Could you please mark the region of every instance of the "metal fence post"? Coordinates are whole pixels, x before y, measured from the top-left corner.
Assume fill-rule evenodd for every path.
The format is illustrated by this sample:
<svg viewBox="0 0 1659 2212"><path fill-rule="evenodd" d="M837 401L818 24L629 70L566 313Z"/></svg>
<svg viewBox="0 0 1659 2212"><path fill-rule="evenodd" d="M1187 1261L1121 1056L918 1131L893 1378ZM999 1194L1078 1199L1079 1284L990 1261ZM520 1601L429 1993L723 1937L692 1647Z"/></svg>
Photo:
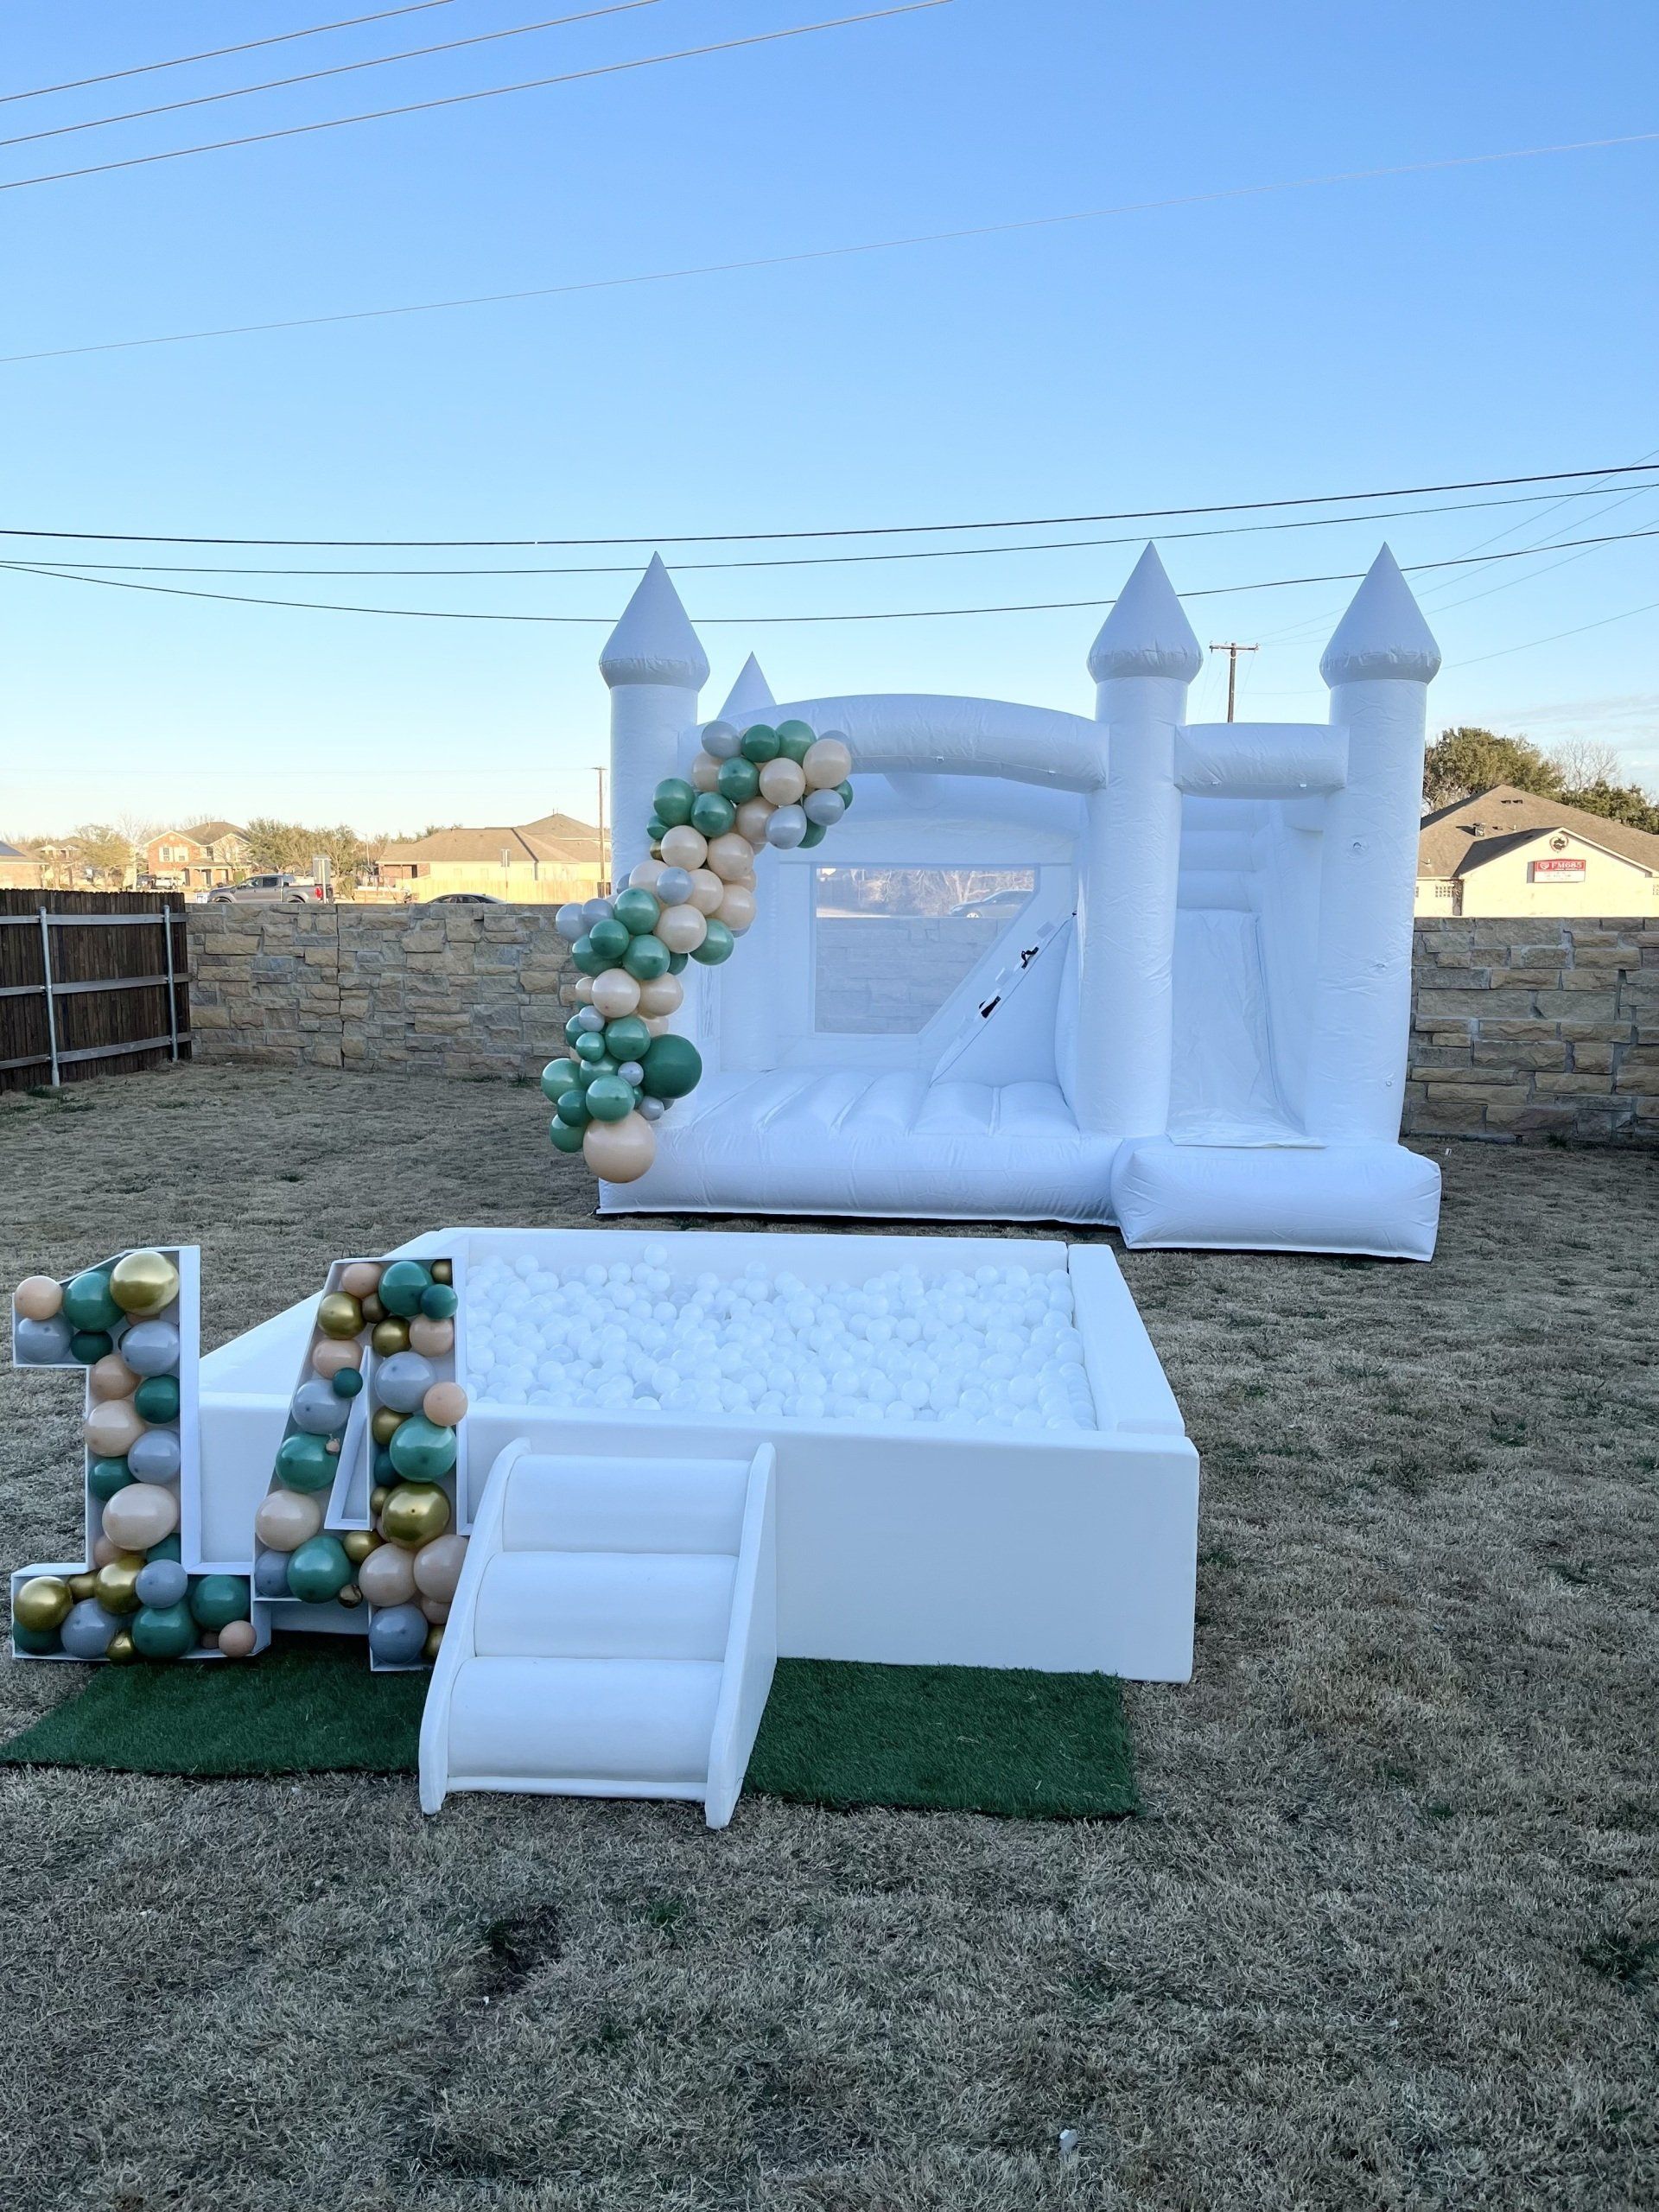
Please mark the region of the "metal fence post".
<svg viewBox="0 0 1659 2212"><path fill-rule="evenodd" d="M172 1061L177 1063L179 1057L179 1028L178 1025L173 928L174 911L163 906L163 925L166 945L166 965L169 1039Z"/></svg>
<svg viewBox="0 0 1659 2212"><path fill-rule="evenodd" d="M60 1078L54 1002L48 912L42 906L38 911L43 966L43 988L46 1007L51 1068L51 1083L54 1087L60 1087Z"/></svg>

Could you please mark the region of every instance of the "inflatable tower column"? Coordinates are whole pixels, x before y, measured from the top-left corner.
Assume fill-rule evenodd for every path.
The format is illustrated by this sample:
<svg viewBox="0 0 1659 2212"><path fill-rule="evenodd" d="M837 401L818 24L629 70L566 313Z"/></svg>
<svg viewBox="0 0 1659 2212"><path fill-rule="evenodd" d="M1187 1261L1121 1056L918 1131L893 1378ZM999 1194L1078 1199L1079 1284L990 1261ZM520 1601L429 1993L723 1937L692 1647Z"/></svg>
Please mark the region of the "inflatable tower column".
<svg viewBox="0 0 1659 2212"><path fill-rule="evenodd" d="M1366 575L1321 658L1320 671L1331 691L1330 721L1347 733L1346 782L1330 798L1323 839L1318 966L1306 1114L1307 1135L1333 1145L1398 1141L1409 1033L1413 919L1420 825L1427 685L1440 666L1440 652L1389 548L1383 547Z"/></svg>
<svg viewBox="0 0 1659 2212"><path fill-rule="evenodd" d="M632 868L647 856L646 825L652 814L652 796L658 783L678 772L678 741L696 722L697 696L709 672L709 664L659 556L653 556L601 653L599 666L612 696L611 741L613 886L622 887Z"/></svg>
<svg viewBox="0 0 1659 2212"><path fill-rule="evenodd" d="M1080 947L1077 1091L1080 1122L1122 1138L1163 1135L1167 1128L1173 1049L1172 984L1182 799L1175 781L1175 740L1185 715L1186 689L1201 665L1201 651L1154 549L1148 544L1095 640L1087 664L1096 683L1096 714L1106 750L1106 781L1089 794L1080 887Z"/></svg>

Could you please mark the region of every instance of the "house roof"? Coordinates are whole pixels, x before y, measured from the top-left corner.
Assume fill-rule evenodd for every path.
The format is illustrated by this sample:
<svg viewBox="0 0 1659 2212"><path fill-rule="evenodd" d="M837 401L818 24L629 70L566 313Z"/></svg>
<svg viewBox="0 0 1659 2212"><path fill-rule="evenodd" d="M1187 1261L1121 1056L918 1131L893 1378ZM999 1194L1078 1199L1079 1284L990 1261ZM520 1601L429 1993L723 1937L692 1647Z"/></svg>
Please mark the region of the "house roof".
<svg viewBox="0 0 1659 2212"><path fill-rule="evenodd" d="M1450 880L1469 872L1546 833L1562 830L1622 859L1659 873L1659 836L1553 799L1502 785L1427 815L1421 826L1418 868L1419 879Z"/></svg>
<svg viewBox="0 0 1659 2212"><path fill-rule="evenodd" d="M189 825L183 833L205 845L228 836L245 837L246 833L240 826L226 821L217 820Z"/></svg>
<svg viewBox="0 0 1659 2212"><path fill-rule="evenodd" d="M0 861L22 860L27 861L35 857L32 854L0 838Z"/></svg>
<svg viewBox="0 0 1659 2212"><path fill-rule="evenodd" d="M504 849L517 866L536 861L564 866L594 865L600 855L599 833L594 827L555 812L530 823L515 827L461 828L436 831L422 839L389 846L382 855L383 862L394 865L440 864L499 867Z"/></svg>

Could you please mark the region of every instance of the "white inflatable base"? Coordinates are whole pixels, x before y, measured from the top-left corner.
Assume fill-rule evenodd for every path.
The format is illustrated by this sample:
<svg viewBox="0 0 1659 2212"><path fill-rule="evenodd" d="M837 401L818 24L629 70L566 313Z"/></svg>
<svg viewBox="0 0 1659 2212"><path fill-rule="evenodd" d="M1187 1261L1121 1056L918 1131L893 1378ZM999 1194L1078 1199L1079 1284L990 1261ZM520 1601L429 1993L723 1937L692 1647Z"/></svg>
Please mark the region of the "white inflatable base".
<svg viewBox="0 0 1659 2212"><path fill-rule="evenodd" d="M1427 1262L1433 1255L1442 1179L1437 1165L1397 1145L1381 1144L1279 1150L1177 1144L1160 1138L1122 1145L1111 1177L1113 1214L1129 1248L1236 1249L1351 1254Z"/></svg>

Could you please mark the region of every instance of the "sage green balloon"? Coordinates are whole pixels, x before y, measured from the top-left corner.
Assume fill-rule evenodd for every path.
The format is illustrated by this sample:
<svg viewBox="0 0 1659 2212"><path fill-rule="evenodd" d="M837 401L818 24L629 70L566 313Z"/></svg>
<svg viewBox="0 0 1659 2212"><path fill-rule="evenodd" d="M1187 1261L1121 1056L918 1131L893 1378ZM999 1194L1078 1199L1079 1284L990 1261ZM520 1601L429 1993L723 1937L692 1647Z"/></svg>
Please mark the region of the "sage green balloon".
<svg viewBox="0 0 1659 2212"><path fill-rule="evenodd" d="M435 1424L422 1414L414 1414L400 1425L388 1446L396 1472L407 1482L434 1483L454 1468L458 1452L454 1429Z"/></svg>
<svg viewBox="0 0 1659 2212"><path fill-rule="evenodd" d="M572 946L571 956L573 963L581 973L589 977L595 977L613 963L609 959L601 956L594 948L590 936L585 935Z"/></svg>
<svg viewBox="0 0 1659 2212"><path fill-rule="evenodd" d="M327 1453L325 1436L296 1432L283 1440L276 1456L275 1478L283 1487L306 1492L318 1491L331 1486L340 1465L338 1455Z"/></svg>
<svg viewBox="0 0 1659 2212"><path fill-rule="evenodd" d="M250 1587L246 1578L225 1574L210 1574L195 1579L187 1602L200 1628L216 1631L232 1622L250 1617Z"/></svg>
<svg viewBox="0 0 1659 2212"><path fill-rule="evenodd" d="M128 1624L135 1649L145 1658L159 1660L181 1658L196 1644L200 1630L188 1604L181 1602L168 1607L141 1606Z"/></svg>
<svg viewBox="0 0 1659 2212"><path fill-rule="evenodd" d="M658 784L653 794L654 816L666 826L683 826L690 821L693 804L697 795L693 786L683 779L671 777Z"/></svg>
<svg viewBox="0 0 1659 2212"><path fill-rule="evenodd" d="M119 1490L128 1485L133 1479L125 1458L106 1458L93 1459L88 1471L88 1487L93 1497L101 1503L105 1502Z"/></svg>
<svg viewBox="0 0 1659 2212"><path fill-rule="evenodd" d="M755 763L740 755L722 762L717 774L716 784L718 793L734 807L757 796L759 790L759 769Z"/></svg>
<svg viewBox="0 0 1659 2212"><path fill-rule="evenodd" d="M289 1555L288 1584L290 1594L308 1603L323 1603L334 1599L352 1578L353 1566L338 1538L321 1534L307 1541Z"/></svg>
<svg viewBox="0 0 1659 2212"><path fill-rule="evenodd" d="M641 887L632 887L622 892L614 901L614 919L622 925L632 938L649 933L654 927L662 910L660 902L650 890Z"/></svg>
<svg viewBox="0 0 1659 2212"><path fill-rule="evenodd" d="M651 1033L644 1020L636 1014L619 1018L607 1025L603 1033L607 1054L620 1065L631 1059L636 1059L646 1050L651 1040Z"/></svg>
<svg viewBox="0 0 1659 2212"><path fill-rule="evenodd" d="M434 1319L446 1319L453 1318L459 1307L459 1295L452 1284L434 1281L422 1295L420 1310L423 1316Z"/></svg>
<svg viewBox="0 0 1659 2212"><path fill-rule="evenodd" d="M581 1154L583 1147L583 1129L562 1120L556 1115L550 1123L549 1135L554 1148L565 1154Z"/></svg>
<svg viewBox="0 0 1659 2212"><path fill-rule="evenodd" d="M677 976L684 970L688 963L689 957L686 953L672 953L670 957L667 973Z"/></svg>
<svg viewBox="0 0 1659 2212"><path fill-rule="evenodd" d="M758 766L778 757L781 750L777 733L771 726L759 723L746 730L741 743L741 755Z"/></svg>
<svg viewBox="0 0 1659 2212"><path fill-rule="evenodd" d="M113 1338L106 1330L79 1330L72 1335L69 1348L71 1357L79 1363L91 1367L113 1350Z"/></svg>
<svg viewBox="0 0 1659 2212"><path fill-rule="evenodd" d="M798 720L789 720L779 724L776 733L782 756L798 764L804 760L806 752L816 741L815 734L808 725Z"/></svg>
<svg viewBox="0 0 1659 2212"><path fill-rule="evenodd" d="M850 781L843 781L835 788L842 799L845 807L850 808L854 800L854 786Z"/></svg>
<svg viewBox="0 0 1659 2212"><path fill-rule="evenodd" d="M733 803L717 792L699 794L691 808L690 826L709 840L732 830L736 816Z"/></svg>
<svg viewBox="0 0 1659 2212"><path fill-rule="evenodd" d="M641 982L653 981L669 970L670 955L667 948L654 934L632 938L619 964L626 972Z"/></svg>
<svg viewBox="0 0 1659 2212"><path fill-rule="evenodd" d="M827 834L825 825L810 820L800 842L800 849L810 849L823 842Z"/></svg>
<svg viewBox="0 0 1659 2212"><path fill-rule="evenodd" d="M590 1088L594 1080L615 1072L619 1064L607 1053L596 1059L583 1061L578 1071L578 1085L585 1094Z"/></svg>
<svg viewBox="0 0 1659 2212"><path fill-rule="evenodd" d="M735 939L728 925L715 917L709 917L703 942L693 951L692 957L702 964L717 965L729 958L734 948Z"/></svg>
<svg viewBox="0 0 1659 2212"><path fill-rule="evenodd" d="M149 1423L168 1423L177 1419L180 1412L181 1396L179 1381L172 1376L156 1376L142 1380L134 1394L134 1405L140 1415Z"/></svg>
<svg viewBox="0 0 1659 2212"><path fill-rule="evenodd" d="M385 1268L377 1293L388 1314L404 1319L411 1318L421 1310L421 1297L432 1282L432 1275L423 1263L411 1258L394 1261Z"/></svg>
<svg viewBox="0 0 1659 2212"><path fill-rule="evenodd" d="M588 1031L577 1039L574 1048L579 1061L592 1064L606 1057L606 1046L604 1034L600 1031Z"/></svg>
<svg viewBox="0 0 1659 2212"><path fill-rule="evenodd" d="M561 1096L556 1103L556 1119L579 1132L588 1121L589 1116L585 1092L579 1084Z"/></svg>
<svg viewBox="0 0 1659 2212"><path fill-rule="evenodd" d="M631 932L620 919L611 918L595 923L589 933L589 942L595 955L602 957L609 964L620 961L628 944Z"/></svg>
<svg viewBox="0 0 1659 2212"><path fill-rule="evenodd" d="M554 1103L577 1083L576 1064L569 1058L563 1058L548 1064L542 1072L541 1084L545 1097Z"/></svg>
<svg viewBox="0 0 1659 2212"><path fill-rule="evenodd" d="M595 1121L607 1122L620 1122L632 1112L636 1103L636 1095L632 1087L618 1074L607 1073L598 1077L588 1089L587 1100L590 1115Z"/></svg>
<svg viewBox="0 0 1659 2212"><path fill-rule="evenodd" d="M645 1075L641 1088L646 1096L666 1099L677 1098L689 1093L701 1078L702 1065L698 1050L689 1039L671 1032L653 1039L641 1063Z"/></svg>
<svg viewBox="0 0 1659 2212"><path fill-rule="evenodd" d="M60 1313L73 1331L85 1332L111 1332L127 1318L111 1295L110 1271L105 1269L91 1269L76 1275L64 1287Z"/></svg>

